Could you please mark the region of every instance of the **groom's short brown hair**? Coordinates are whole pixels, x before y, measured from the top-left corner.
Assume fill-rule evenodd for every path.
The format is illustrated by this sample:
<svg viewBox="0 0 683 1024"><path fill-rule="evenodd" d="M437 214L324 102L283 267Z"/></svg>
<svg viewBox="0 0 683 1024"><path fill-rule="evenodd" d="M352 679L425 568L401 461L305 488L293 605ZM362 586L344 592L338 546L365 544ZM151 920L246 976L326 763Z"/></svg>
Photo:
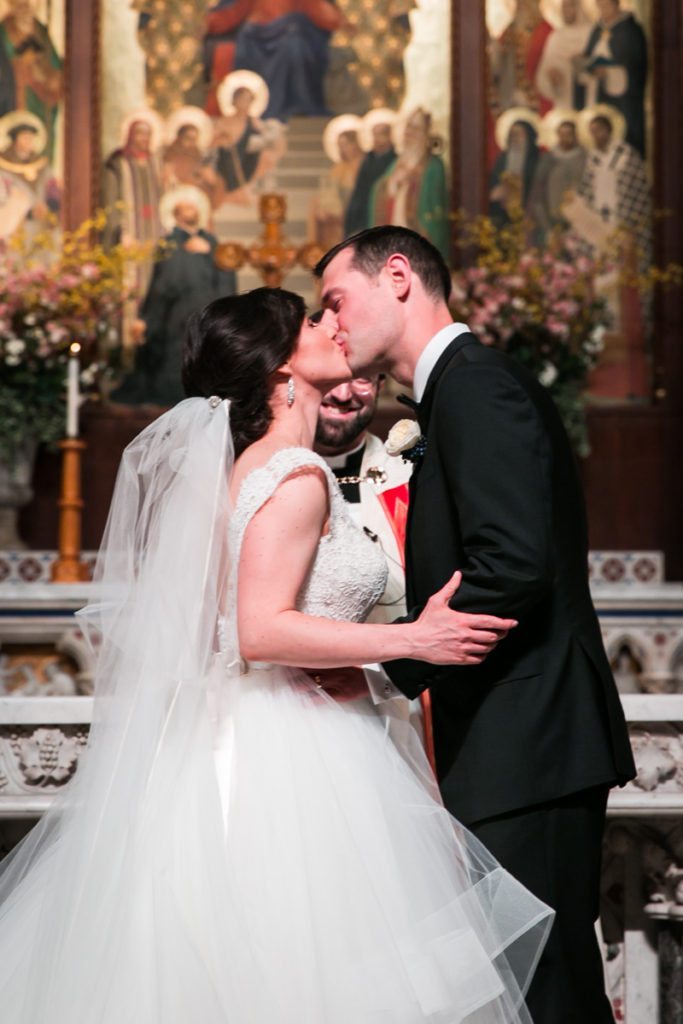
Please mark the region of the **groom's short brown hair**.
<svg viewBox="0 0 683 1024"><path fill-rule="evenodd" d="M381 226L363 230L352 235L329 250L313 269L314 275L320 278L329 264L338 254L347 249L352 249L351 266L369 277L376 277L392 254L399 253L408 259L414 272L421 282L426 292L434 297L448 302L451 291L451 277L449 268L438 249L420 234L407 228L392 226Z"/></svg>

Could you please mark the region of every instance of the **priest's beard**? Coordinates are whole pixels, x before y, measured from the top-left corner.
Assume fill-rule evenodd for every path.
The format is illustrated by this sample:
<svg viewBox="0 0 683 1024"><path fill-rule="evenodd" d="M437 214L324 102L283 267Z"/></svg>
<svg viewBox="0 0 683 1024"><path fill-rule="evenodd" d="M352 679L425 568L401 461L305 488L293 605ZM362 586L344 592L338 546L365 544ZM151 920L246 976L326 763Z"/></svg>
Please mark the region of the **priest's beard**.
<svg viewBox="0 0 683 1024"><path fill-rule="evenodd" d="M315 443L327 449L346 449L351 447L370 423L376 410L372 407L360 409L353 417L341 422L332 422L319 419L316 430Z"/></svg>

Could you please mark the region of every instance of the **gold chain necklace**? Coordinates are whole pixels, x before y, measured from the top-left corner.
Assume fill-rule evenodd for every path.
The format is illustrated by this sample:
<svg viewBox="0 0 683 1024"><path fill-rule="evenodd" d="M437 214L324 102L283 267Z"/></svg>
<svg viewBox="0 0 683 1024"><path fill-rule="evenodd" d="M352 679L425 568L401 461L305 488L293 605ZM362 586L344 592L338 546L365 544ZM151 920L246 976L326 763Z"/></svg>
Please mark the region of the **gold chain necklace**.
<svg viewBox="0 0 683 1024"><path fill-rule="evenodd" d="M384 484L388 478L386 471L378 467L369 467L364 476L351 476L337 477L337 481L339 485L350 484L358 484L370 482L377 486Z"/></svg>

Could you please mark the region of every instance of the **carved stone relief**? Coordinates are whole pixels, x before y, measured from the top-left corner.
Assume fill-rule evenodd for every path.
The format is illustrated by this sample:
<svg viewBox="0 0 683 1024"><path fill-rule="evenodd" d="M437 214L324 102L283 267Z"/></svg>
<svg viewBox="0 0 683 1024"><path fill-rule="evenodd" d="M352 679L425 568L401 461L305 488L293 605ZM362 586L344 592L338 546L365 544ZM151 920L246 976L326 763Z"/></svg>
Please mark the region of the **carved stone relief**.
<svg viewBox="0 0 683 1024"><path fill-rule="evenodd" d="M5 761L14 780L13 790L54 789L61 787L72 777L76 769L79 757L87 743L87 731L85 727L64 725L59 727L39 726L25 726L5 727L0 730L0 748L5 754ZM5 785L9 787L9 778L2 772L5 778Z"/></svg>
<svg viewBox="0 0 683 1024"><path fill-rule="evenodd" d="M601 628L605 645L620 691L624 693L639 692L657 694L679 693L683 672L683 618L678 616L658 619L633 617L626 625L622 620L612 620L607 616L601 616Z"/></svg>
<svg viewBox="0 0 683 1024"><path fill-rule="evenodd" d="M666 723L660 723L647 728L636 726L630 726L630 736L638 773L636 779L626 788L636 788L646 792L683 792L683 733L677 725Z"/></svg>

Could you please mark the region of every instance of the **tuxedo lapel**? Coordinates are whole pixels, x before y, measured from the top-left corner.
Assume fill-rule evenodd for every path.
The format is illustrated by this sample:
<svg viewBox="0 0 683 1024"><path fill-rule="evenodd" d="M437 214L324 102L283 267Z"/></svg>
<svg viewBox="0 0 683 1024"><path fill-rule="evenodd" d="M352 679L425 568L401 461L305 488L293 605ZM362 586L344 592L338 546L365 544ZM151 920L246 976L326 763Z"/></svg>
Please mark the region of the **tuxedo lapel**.
<svg viewBox="0 0 683 1024"><path fill-rule="evenodd" d="M462 349L469 344L480 344L477 338L470 331L457 336L441 355L429 376L423 397L418 406L417 413L418 419L422 432L426 434L429 422L435 392L438 381L448 365L460 355Z"/></svg>
<svg viewBox="0 0 683 1024"><path fill-rule="evenodd" d="M468 332L457 336L447 347L438 360L429 376L422 400L417 406L416 412L421 431L427 436L432 406L437 383L444 371L461 353L468 344L479 344L478 339L472 334ZM406 530L405 561L406 575L406 592L409 609L416 601L413 588L414 576L411 539L412 517L422 464L422 459L416 463L409 485L409 503Z"/></svg>

